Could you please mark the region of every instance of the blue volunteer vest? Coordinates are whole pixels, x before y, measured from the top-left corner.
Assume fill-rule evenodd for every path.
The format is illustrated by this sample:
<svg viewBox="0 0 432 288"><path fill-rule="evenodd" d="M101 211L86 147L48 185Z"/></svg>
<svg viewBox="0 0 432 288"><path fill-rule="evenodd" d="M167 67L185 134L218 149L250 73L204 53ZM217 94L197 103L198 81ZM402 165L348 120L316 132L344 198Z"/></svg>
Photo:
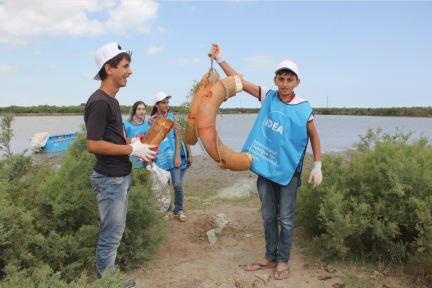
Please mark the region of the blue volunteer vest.
<svg viewBox="0 0 432 288"><path fill-rule="evenodd" d="M302 164L308 142L307 127L308 119L313 112L311 107L307 101L297 104L291 105L283 102L278 98L277 91L271 90L268 93L251 131L242 150L251 154L253 159L251 169L253 172L281 185L287 185L291 180L296 170L301 172Z"/></svg>
<svg viewBox="0 0 432 288"><path fill-rule="evenodd" d="M158 153L159 151L159 155L157 155L155 161L158 166L159 167L164 170L169 170L174 168L174 161L176 146L176 139L174 129L173 129L159 146ZM181 169L187 168L187 154L186 150L185 145L182 138L182 144L180 156L181 162ZM168 113L166 118L174 121L173 113Z"/></svg>
<svg viewBox="0 0 432 288"><path fill-rule="evenodd" d="M123 123L125 130L127 139L128 138L134 138L138 135L145 135L150 127L152 127L147 123L149 122L144 120L144 123L140 125L136 125L132 124L128 121L124 121ZM133 168L140 168L144 167L148 164L147 163L143 161L138 162L138 160L136 156L130 156L130 159L133 164Z"/></svg>

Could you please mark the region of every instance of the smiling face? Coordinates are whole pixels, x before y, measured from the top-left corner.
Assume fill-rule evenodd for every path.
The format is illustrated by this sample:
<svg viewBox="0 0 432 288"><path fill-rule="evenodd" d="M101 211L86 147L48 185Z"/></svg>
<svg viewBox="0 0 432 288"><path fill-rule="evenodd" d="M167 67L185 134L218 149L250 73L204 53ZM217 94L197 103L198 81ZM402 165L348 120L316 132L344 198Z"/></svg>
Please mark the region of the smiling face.
<svg viewBox="0 0 432 288"><path fill-rule="evenodd" d="M139 104L137 107L135 115L138 118L143 119L145 117L146 113L146 108L144 104Z"/></svg>
<svg viewBox="0 0 432 288"><path fill-rule="evenodd" d="M165 98L164 100L160 101L154 105L156 106L159 113L164 113L162 114L166 113L169 107L169 99Z"/></svg>
<svg viewBox="0 0 432 288"><path fill-rule="evenodd" d="M109 76L114 84L118 87L125 87L127 84L127 79L132 73L131 69L130 68L130 62L124 57L119 63L116 68L111 67L109 64L104 64L107 65L105 68Z"/></svg>
<svg viewBox="0 0 432 288"><path fill-rule="evenodd" d="M295 88L299 85L300 81L295 74L288 72L283 72L285 71L278 73L274 78L274 82L277 87L278 87L279 95L282 98L286 98L291 97L294 88Z"/></svg>

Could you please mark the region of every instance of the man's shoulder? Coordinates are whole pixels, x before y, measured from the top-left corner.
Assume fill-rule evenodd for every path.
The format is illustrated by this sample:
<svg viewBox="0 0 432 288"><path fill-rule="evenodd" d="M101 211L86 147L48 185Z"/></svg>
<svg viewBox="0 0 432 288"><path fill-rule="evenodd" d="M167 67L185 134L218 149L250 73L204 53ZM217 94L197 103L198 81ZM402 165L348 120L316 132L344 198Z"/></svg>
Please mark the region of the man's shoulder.
<svg viewBox="0 0 432 288"><path fill-rule="evenodd" d="M97 101L104 101L102 102L110 103L109 98L106 93L99 89L98 88L89 98L88 103L96 102Z"/></svg>
<svg viewBox="0 0 432 288"><path fill-rule="evenodd" d="M305 102L309 102L308 101L296 95L294 97L288 104L293 105L297 105Z"/></svg>

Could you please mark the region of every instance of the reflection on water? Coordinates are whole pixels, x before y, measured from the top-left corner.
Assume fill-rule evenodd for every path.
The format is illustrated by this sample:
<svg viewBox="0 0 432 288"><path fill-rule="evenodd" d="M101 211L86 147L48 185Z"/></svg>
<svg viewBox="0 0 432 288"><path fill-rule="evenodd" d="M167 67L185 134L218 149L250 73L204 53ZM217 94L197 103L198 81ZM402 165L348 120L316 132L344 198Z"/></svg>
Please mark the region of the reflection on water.
<svg viewBox="0 0 432 288"><path fill-rule="evenodd" d="M423 130L426 136L432 136L432 118L387 117L356 116L315 115L315 123L321 142L321 147L322 151L340 151L352 147L353 142L358 141L358 134L366 134L368 127L375 128L381 127L384 132L394 133L396 131L395 127L404 128L406 132L411 131L415 132L413 135L414 138L418 137ZM12 124L12 129L14 129L14 134L11 145L13 152L18 153L30 147L29 140L34 133L47 132L51 135L71 133L79 131L82 124L84 123L83 116L26 116L24 117L16 117ZM255 121L257 114L230 114L224 116L224 122L219 135L221 140L226 146L234 151L240 152ZM199 145L191 146L193 155L203 154ZM218 115L217 125L221 124L221 119ZM129 116L124 114L123 119L126 120ZM311 152L310 144L307 151Z"/></svg>

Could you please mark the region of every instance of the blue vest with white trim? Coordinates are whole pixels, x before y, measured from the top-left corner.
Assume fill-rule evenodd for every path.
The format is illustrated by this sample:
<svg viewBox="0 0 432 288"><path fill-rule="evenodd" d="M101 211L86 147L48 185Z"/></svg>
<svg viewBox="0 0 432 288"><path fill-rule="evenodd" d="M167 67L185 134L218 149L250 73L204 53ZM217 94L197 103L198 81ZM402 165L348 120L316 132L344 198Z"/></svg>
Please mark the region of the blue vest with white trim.
<svg viewBox="0 0 432 288"><path fill-rule="evenodd" d="M127 139L128 138L134 138L138 135L145 135L150 127L151 127L148 123L148 121L144 120L144 123L140 125L136 125L132 124L128 121L124 121L123 123L125 130ZM133 168L140 168L144 167L148 164L147 163L143 161L138 162L138 160L136 156L130 156L130 159L133 164Z"/></svg>
<svg viewBox="0 0 432 288"><path fill-rule="evenodd" d="M159 146L158 153L159 151L159 155L157 155L155 161L158 166L162 169L167 170L174 168L174 162L176 146L176 138L174 128ZM182 143L180 156L181 162L181 169L187 168L187 154L184 142L181 139L181 145ZM173 113L168 113L166 118L174 121Z"/></svg>
<svg viewBox="0 0 432 288"><path fill-rule="evenodd" d="M277 91L270 90L267 95L265 100L244 146L241 152L247 152L251 154L253 159L251 169L253 172L281 185L287 185L291 180L296 171L301 172L302 165L308 142L307 125L310 116L313 112L311 107L307 101L292 105L281 101L277 94Z"/></svg>

